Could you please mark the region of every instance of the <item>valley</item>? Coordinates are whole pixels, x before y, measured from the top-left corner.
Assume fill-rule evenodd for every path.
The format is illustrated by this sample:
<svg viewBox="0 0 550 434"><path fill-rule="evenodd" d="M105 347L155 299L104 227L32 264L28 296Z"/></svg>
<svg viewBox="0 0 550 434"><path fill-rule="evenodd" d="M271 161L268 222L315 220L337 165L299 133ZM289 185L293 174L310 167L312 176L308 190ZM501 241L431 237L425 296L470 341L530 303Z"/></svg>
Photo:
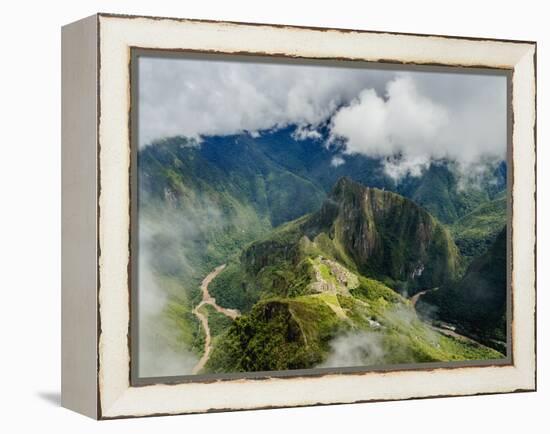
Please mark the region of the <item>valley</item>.
<svg viewBox="0 0 550 434"><path fill-rule="evenodd" d="M172 138L140 151L141 179L140 214L160 222L148 236L152 270L163 297L166 320L157 327L169 327L174 336L172 347L194 352L198 360L190 373L211 374L345 366L501 359L506 354L504 325L506 284L502 279L502 228L505 223L505 171L499 165L483 185L463 188L451 163L442 161L430 165L421 176L396 181L383 172L383 161L363 156L346 156L345 164L332 166L336 150L319 146L310 140L297 141L288 130L282 129L253 138L247 135L205 137L199 147L184 138ZM166 330L160 329L155 332L166 336Z"/></svg>

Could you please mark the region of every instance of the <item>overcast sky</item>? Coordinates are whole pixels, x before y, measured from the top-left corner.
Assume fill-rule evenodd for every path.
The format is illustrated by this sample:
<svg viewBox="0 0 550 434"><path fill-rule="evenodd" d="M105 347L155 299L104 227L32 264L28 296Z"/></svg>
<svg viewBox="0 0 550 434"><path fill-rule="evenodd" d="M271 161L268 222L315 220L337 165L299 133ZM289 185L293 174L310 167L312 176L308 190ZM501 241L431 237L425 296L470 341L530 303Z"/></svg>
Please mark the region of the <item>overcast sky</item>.
<svg viewBox="0 0 550 434"><path fill-rule="evenodd" d="M343 141L346 145L345 153L384 157L401 156L400 161L386 168L397 176L407 172L414 173L434 159L450 158L465 166L488 160L504 159L506 151L506 80L504 76L456 73L437 73L291 64L261 63L191 59L139 57L139 127L140 147L163 137L181 135L197 138L204 135L241 133L245 131L255 134L264 130L292 125L300 126L297 137L316 137L315 127L329 120L330 137L319 145L335 140Z"/></svg>

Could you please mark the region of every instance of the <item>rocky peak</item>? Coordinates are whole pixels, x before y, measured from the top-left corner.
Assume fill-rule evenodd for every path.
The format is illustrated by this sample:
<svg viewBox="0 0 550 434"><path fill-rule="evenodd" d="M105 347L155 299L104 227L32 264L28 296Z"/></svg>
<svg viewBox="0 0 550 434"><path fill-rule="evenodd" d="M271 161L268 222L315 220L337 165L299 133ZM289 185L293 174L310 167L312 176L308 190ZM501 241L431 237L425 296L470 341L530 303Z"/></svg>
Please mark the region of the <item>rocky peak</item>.
<svg viewBox="0 0 550 434"><path fill-rule="evenodd" d="M416 286L434 286L447 279L455 276L458 265L458 252L447 230L424 209L413 202L395 193L375 188L366 187L344 176L335 185L321 209L312 219L316 228L330 233L332 238L338 240L360 269L367 273L386 275L398 281L411 282Z"/></svg>

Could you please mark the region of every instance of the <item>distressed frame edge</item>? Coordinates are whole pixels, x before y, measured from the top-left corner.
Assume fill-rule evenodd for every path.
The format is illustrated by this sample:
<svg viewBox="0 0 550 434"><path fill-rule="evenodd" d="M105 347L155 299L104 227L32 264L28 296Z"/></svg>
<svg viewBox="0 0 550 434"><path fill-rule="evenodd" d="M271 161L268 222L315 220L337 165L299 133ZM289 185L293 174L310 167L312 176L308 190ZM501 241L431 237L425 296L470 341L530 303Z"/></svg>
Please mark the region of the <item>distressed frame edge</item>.
<svg viewBox="0 0 550 434"><path fill-rule="evenodd" d="M536 44L535 40L504 39L492 37L459 36L455 35L406 32L356 29L337 27L330 27L282 24L261 22L253 22L226 20L222 20L195 18L178 18L178 17L124 14L120 13L98 12L97 15L100 18L144 19L163 21L163 20L179 22L216 24L229 25L259 27L271 27L277 29L285 29L310 30L324 32L357 33L382 34L401 36L424 37L432 37L473 41L478 41L499 42L521 44Z"/></svg>
<svg viewBox="0 0 550 434"><path fill-rule="evenodd" d="M511 390L492 392L442 395L430 395L420 396L422 395L401 398L379 399L370 399L354 401L349 401L349 403L356 402L373 402L387 400L393 400L420 399L439 396L462 396L484 394L503 393L531 391L536 390L536 340L535 338L534 359L534 379L533 383L525 384L527 387L521 387ZM534 65L533 72L533 76L528 78L532 79L532 83L534 87L534 92L535 104L536 102L536 43L526 42L521 42L522 44L526 44L525 51L530 58L532 53ZM215 408L204 410L207 411L214 411L245 410L257 408L278 408L288 406L296 407L297 406L323 405L332 403L322 402L299 405L292 404L284 405L264 406L240 408ZM533 108L533 123L532 127L533 133L533 149L535 161L535 166L532 170L536 170L536 103ZM131 417L148 416L151 414L113 414L109 410L105 413L111 413L100 417L104 419ZM151 415L172 414L182 414L202 412L203 411L187 411L183 410L176 413L172 412L166 413L156 413ZM280 26L284 28L290 27L295 30L304 29L310 29L306 28L293 26ZM535 262L536 260L536 234L535 232L534 245ZM420 38L434 36L432 35L414 35ZM536 195L536 177L533 190ZM122 16L125 19L132 18L141 18L139 17L134 17ZM107 17L111 17L111 15L101 14L99 16ZM172 19L170 20L187 21L195 21L193 20L184 20ZM442 38L457 39L461 38L449 37L444 37ZM534 315L536 320L536 299ZM375 32L359 31L363 33L373 33ZM536 213L534 222L536 231ZM237 26L241 23L230 23ZM334 402L334 404L343 403L347 403L345 402ZM225 23L215 21L214 24ZM498 42L507 42L502 40L495 40ZM143 17L147 19L156 19L149 17ZM473 40L487 40L482 38L481 38ZM246 24L244 25L254 26L254 24ZM536 280L534 290L536 291ZM98 352L100 352L100 348L98 346ZM115 16L120 19L121 16ZM517 41L512 41L513 43L517 43ZM315 29L319 31L323 29ZM394 34L398 36L402 34ZM278 25L274 27L279 28ZM380 32L385 33L389 32Z"/></svg>

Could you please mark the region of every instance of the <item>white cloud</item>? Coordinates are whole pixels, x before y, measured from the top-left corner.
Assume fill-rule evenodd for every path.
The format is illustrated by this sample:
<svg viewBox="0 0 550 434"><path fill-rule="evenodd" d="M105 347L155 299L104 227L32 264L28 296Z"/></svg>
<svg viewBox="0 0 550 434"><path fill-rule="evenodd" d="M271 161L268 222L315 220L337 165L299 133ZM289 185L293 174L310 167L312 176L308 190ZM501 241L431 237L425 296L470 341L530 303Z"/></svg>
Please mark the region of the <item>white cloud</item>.
<svg viewBox="0 0 550 434"><path fill-rule="evenodd" d="M404 176L409 175L416 177L420 176L425 169L429 168L432 162L432 161L429 155L425 155L421 156L388 156L384 161L384 169L387 175L396 180L402 179Z"/></svg>
<svg viewBox="0 0 550 434"><path fill-rule="evenodd" d="M422 153L426 147L430 147L437 138L437 134L449 121L446 109L419 95L412 79L408 77L399 79L389 82L387 88L387 101L377 95L373 89L364 89L350 105L339 110L332 119L331 134L346 138L346 152L363 154L371 156L382 156L393 155L401 152Z"/></svg>
<svg viewBox="0 0 550 434"><path fill-rule="evenodd" d="M322 139L318 126L329 120L331 127L331 140L340 139L345 145L344 153L386 157L386 172L397 179L408 173L416 175L433 160L449 158L466 170L481 160L503 160L506 152L506 78L500 75L387 70L344 66L322 66L310 64L245 61L226 61L201 58L173 58L141 57L139 64L139 124L140 146L165 137L180 135L199 139L201 135L221 135L247 133L256 138L262 131L296 124L294 139Z"/></svg>
<svg viewBox="0 0 550 434"><path fill-rule="evenodd" d="M381 96L374 89L365 89L347 106L341 108L332 118L331 131L331 140L343 139L345 146L344 153L365 155L386 158L385 172L396 179L408 174L416 176L434 160L447 158L457 162L465 171L482 161L505 159L506 143L506 83L503 77L448 75L444 77L448 85L454 85L456 89L445 92L445 86L438 93L430 90L430 83L440 84L442 74L401 74L387 83L385 95ZM454 100L448 97L453 94Z"/></svg>
<svg viewBox="0 0 550 434"><path fill-rule="evenodd" d="M292 137L296 140L304 140L308 139L315 140L321 140L323 137L321 133L314 128L309 128L303 125L299 125L292 134Z"/></svg>
<svg viewBox="0 0 550 434"><path fill-rule="evenodd" d="M325 361L317 367L321 368L336 367L345 367L366 366L383 363L385 358L385 352L383 348L382 335L371 332L356 332L336 337L330 342L331 352Z"/></svg>
<svg viewBox="0 0 550 434"><path fill-rule="evenodd" d="M331 161L331 166L336 167L340 166L343 164L345 164L345 160L343 157L336 155L338 156L334 156Z"/></svg>
<svg viewBox="0 0 550 434"><path fill-rule="evenodd" d="M166 319L164 310L167 306L168 298L167 292L159 284L158 277L151 266L152 256L156 253L151 252L152 240L159 235L159 231L165 221L161 219L158 224L146 216L141 215L139 231L140 243L138 274L138 295L139 299L138 312L139 344L138 348L139 368L139 377L145 377L169 376L190 374L198 361L198 357L182 345L178 345L177 329ZM182 257L178 257L184 265L187 261Z"/></svg>
<svg viewBox="0 0 550 434"><path fill-rule="evenodd" d="M139 62L139 133L141 146L164 137L180 135L196 138L201 135L220 135L241 133L247 131L254 132L293 124L305 126L316 125L326 120L343 104L349 103L361 89L368 87L382 89L386 81L395 74L388 71L299 64L283 64L260 62L142 57ZM311 134L315 135L314 129L307 129Z"/></svg>

